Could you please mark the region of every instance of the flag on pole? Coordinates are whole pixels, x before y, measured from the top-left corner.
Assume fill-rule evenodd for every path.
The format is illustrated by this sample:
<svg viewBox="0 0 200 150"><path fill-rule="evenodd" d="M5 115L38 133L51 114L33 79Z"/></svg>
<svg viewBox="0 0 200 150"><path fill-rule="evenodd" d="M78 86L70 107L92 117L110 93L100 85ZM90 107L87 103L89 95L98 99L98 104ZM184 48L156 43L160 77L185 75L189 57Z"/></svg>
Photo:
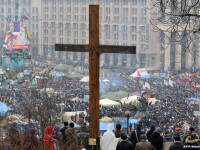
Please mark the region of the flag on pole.
<svg viewBox="0 0 200 150"><path fill-rule="evenodd" d="M173 81L169 79L169 85L172 87L174 87Z"/></svg>
<svg viewBox="0 0 200 150"><path fill-rule="evenodd" d="M165 79L164 81L164 85L168 86L169 84Z"/></svg>

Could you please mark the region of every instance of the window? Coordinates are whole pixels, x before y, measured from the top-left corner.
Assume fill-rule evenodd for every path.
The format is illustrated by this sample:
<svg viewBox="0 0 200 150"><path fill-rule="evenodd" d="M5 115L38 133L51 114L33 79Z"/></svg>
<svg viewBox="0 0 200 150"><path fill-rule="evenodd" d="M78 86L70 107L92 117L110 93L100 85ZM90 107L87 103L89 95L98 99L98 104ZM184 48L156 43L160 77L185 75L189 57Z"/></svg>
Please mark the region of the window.
<svg viewBox="0 0 200 150"><path fill-rule="evenodd" d="M128 17L123 17L123 20L122 21L126 23L128 22Z"/></svg>
<svg viewBox="0 0 200 150"><path fill-rule="evenodd" d="M67 20L70 21L71 19L71 15L67 15Z"/></svg>
<svg viewBox="0 0 200 150"><path fill-rule="evenodd" d="M136 15L137 13L137 8L132 8L132 14Z"/></svg>
<svg viewBox="0 0 200 150"><path fill-rule="evenodd" d="M122 3L123 1L123 5L128 5L128 0L123 0Z"/></svg>
<svg viewBox="0 0 200 150"><path fill-rule="evenodd" d="M137 5L137 0L132 0L132 5Z"/></svg>
<svg viewBox="0 0 200 150"><path fill-rule="evenodd" d="M114 22L119 22L119 17L115 16L114 18Z"/></svg>
<svg viewBox="0 0 200 150"><path fill-rule="evenodd" d="M119 0L113 0L114 5L119 5Z"/></svg>
<svg viewBox="0 0 200 150"><path fill-rule="evenodd" d="M132 23L137 23L137 17L132 17Z"/></svg>
<svg viewBox="0 0 200 150"><path fill-rule="evenodd" d="M63 30L60 30L60 36L63 36Z"/></svg>
<svg viewBox="0 0 200 150"><path fill-rule="evenodd" d="M71 12L71 7L67 7L67 12Z"/></svg>
<svg viewBox="0 0 200 150"><path fill-rule="evenodd" d="M63 38L60 38L60 43L63 43Z"/></svg>
<svg viewBox="0 0 200 150"><path fill-rule="evenodd" d="M113 25L113 29L114 31L118 31L119 27L118 29L118 25Z"/></svg>
<svg viewBox="0 0 200 150"><path fill-rule="evenodd" d="M84 7L85 8L81 8L81 12L84 13L86 13L86 8Z"/></svg>
<svg viewBox="0 0 200 150"><path fill-rule="evenodd" d="M146 35L141 35L141 41L144 42L146 41L145 36Z"/></svg>
<svg viewBox="0 0 200 150"><path fill-rule="evenodd" d="M141 4L142 6L146 6L147 4L147 0L141 0Z"/></svg>
<svg viewBox="0 0 200 150"><path fill-rule="evenodd" d="M114 14L119 14L119 8L114 8Z"/></svg>
<svg viewBox="0 0 200 150"><path fill-rule="evenodd" d="M86 16L84 16L86 15L82 16L82 21L85 21L86 20Z"/></svg>
<svg viewBox="0 0 200 150"><path fill-rule="evenodd" d="M56 38L54 37L52 37L52 43L55 43L56 42Z"/></svg>
<svg viewBox="0 0 200 150"><path fill-rule="evenodd" d="M143 15L147 15L147 8L142 8L141 11L142 16Z"/></svg>
<svg viewBox="0 0 200 150"><path fill-rule="evenodd" d="M78 33L79 32L75 31L74 32L75 37L78 37Z"/></svg>
<svg viewBox="0 0 200 150"><path fill-rule="evenodd" d="M74 29L78 29L78 24L77 23L73 23L73 27Z"/></svg>
<svg viewBox="0 0 200 150"><path fill-rule="evenodd" d="M110 39L110 33L106 33L106 39Z"/></svg>
<svg viewBox="0 0 200 150"><path fill-rule="evenodd" d="M53 7L52 10L54 12L56 12L56 7Z"/></svg>
<svg viewBox="0 0 200 150"><path fill-rule="evenodd" d="M127 40L127 34L123 34L123 40Z"/></svg>
<svg viewBox="0 0 200 150"><path fill-rule="evenodd" d="M146 17L142 17L142 18L141 22L144 23L146 23L147 22Z"/></svg>
<svg viewBox="0 0 200 150"><path fill-rule="evenodd" d="M128 8L123 8L123 14L127 15L128 13Z"/></svg>
<svg viewBox="0 0 200 150"><path fill-rule="evenodd" d="M54 30L52 30L52 35L55 35L56 33L56 31Z"/></svg>
<svg viewBox="0 0 200 150"><path fill-rule="evenodd" d="M86 29L86 24L82 23L81 25L81 29L84 30Z"/></svg>
<svg viewBox="0 0 200 150"><path fill-rule="evenodd" d="M78 21L78 15L75 15L74 18L75 21Z"/></svg>
<svg viewBox="0 0 200 150"><path fill-rule="evenodd" d="M110 0L106 0L106 5L110 5Z"/></svg>
<svg viewBox="0 0 200 150"><path fill-rule="evenodd" d="M47 43L48 43L48 37L44 37L44 42Z"/></svg>
<svg viewBox="0 0 200 150"><path fill-rule="evenodd" d="M44 22L44 27L48 27L48 22Z"/></svg>
<svg viewBox="0 0 200 150"><path fill-rule="evenodd" d="M77 13L78 13L78 7L74 7L74 12Z"/></svg>
<svg viewBox="0 0 200 150"><path fill-rule="evenodd" d="M45 20L48 20L48 14L45 14Z"/></svg>
<svg viewBox="0 0 200 150"><path fill-rule="evenodd" d="M82 33L82 37L86 37L86 32L83 31Z"/></svg>
<svg viewBox="0 0 200 150"><path fill-rule="evenodd" d="M140 32L143 32L144 34L145 30L145 26L140 26Z"/></svg>
<svg viewBox="0 0 200 150"><path fill-rule="evenodd" d="M110 14L110 8L106 8L106 13L109 14Z"/></svg>
<svg viewBox="0 0 200 150"><path fill-rule="evenodd" d="M78 4L78 0L74 0L74 3L77 4Z"/></svg>
<svg viewBox="0 0 200 150"><path fill-rule="evenodd" d="M4 13L4 8L1 8L1 13Z"/></svg>
<svg viewBox="0 0 200 150"><path fill-rule="evenodd" d="M137 31L137 27L136 26L132 26L130 27L131 31L132 32L136 32Z"/></svg>
<svg viewBox="0 0 200 150"><path fill-rule="evenodd" d="M55 22L51 22L51 27L55 27L54 28L56 27L56 23Z"/></svg>
<svg viewBox="0 0 200 150"><path fill-rule="evenodd" d="M122 25L122 31L127 31L127 26L126 25Z"/></svg>
<svg viewBox="0 0 200 150"><path fill-rule="evenodd" d="M48 7L45 7L44 10L44 12L48 12Z"/></svg>
<svg viewBox="0 0 200 150"><path fill-rule="evenodd" d="M63 12L64 11L63 7L60 7L60 12Z"/></svg>
<svg viewBox="0 0 200 150"><path fill-rule="evenodd" d="M110 22L110 16L106 16L106 22Z"/></svg>
<svg viewBox="0 0 200 150"><path fill-rule="evenodd" d="M1 28L4 28L4 23L1 23Z"/></svg>
<svg viewBox="0 0 200 150"><path fill-rule="evenodd" d="M48 35L48 31L49 30L45 29L44 34L47 35Z"/></svg>
<svg viewBox="0 0 200 150"><path fill-rule="evenodd" d="M8 13L11 13L12 11L12 9L10 8L8 8Z"/></svg>
<svg viewBox="0 0 200 150"><path fill-rule="evenodd" d="M81 0L82 4L86 4L86 0Z"/></svg>
<svg viewBox="0 0 200 150"><path fill-rule="evenodd" d="M133 34L135 35L132 35L132 39L133 41L137 41L137 35Z"/></svg>
<svg viewBox="0 0 200 150"><path fill-rule="evenodd" d="M71 31L67 31L67 36L71 36Z"/></svg>
<svg viewBox="0 0 200 150"><path fill-rule="evenodd" d="M118 40L118 33L115 33L114 36L114 40Z"/></svg>
<svg viewBox="0 0 200 150"><path fill-rule="evenodd" d="M106 31L110 30L110 25L105 25L105 30L108 30Z"/></svg>

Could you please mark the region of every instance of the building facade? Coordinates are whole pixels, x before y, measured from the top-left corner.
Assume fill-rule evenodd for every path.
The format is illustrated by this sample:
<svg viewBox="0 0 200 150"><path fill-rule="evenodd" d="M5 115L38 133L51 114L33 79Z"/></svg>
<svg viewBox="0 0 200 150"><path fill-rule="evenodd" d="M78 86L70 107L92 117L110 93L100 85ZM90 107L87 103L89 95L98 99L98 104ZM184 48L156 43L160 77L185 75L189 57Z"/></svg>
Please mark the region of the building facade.
<svg viewBox="0 0 200 150"><path fill-rule="evenodd" d="M160 58L160 51L159 43L155 42L159 40L159 34L152 31L152 27L149 21L151 16L149 10L147 9L148 5L147 0L36 0L38 1L30 0L20 0L20 6L28 11L31 17L30 22L30 30L33 36L33 40L31 46L33 56L43 55L45 59L58 59L80 61L88 62L88 53L58 52L54 51L54 43L75 44L85 44L89 43L89 4L96 4L100 5L100 44L105 45L119 45L136 46L137 55L121 54L102 54L101 61L106 64L115 66L136 68L137 67L157 69L159 68ZM6 22L5 16L9 15L10 10L12 10L17 0L0 0L0 3L5 5L0 5L0 10L4 9L4 14L0 15L5 17L0 20L2 26L1 33L5 32Z"/></svg>

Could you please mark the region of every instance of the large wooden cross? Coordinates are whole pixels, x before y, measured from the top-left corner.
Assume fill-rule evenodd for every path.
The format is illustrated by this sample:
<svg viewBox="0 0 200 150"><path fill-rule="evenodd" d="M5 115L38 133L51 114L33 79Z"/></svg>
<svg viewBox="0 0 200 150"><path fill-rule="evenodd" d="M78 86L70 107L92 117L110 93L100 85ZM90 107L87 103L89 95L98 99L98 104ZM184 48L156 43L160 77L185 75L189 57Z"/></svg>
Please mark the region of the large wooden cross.
<svg viewBox="0 0 200 150"><path fill-rule="evenodd" d="M97 138L99 137L99 71L100 53L124 53L135 54L136 52L136 47L134 46L115 46L109 45L111 46L105 45L99 45L99 6L97 5L90 5L89 8L89 45L82 45L62 44L55 44L55 50L58 51L62 51L83 52L89 52L89 77L90 97L89 109L90 111L89 115L90 121L90 126L89 124L90 132L90 137Z"/></svg>

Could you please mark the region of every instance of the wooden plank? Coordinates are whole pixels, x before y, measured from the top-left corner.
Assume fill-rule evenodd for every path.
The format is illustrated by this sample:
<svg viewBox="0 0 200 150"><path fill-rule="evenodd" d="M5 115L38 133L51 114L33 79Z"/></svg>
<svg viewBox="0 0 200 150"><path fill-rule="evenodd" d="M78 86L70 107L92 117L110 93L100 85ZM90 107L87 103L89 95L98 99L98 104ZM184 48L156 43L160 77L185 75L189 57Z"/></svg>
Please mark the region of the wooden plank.
<svg viewBox="0 0 200 150"><path fill-rule="evenodd" d="M81 45L67 44L55 44L55 51L66 51L81 52L89 52L90 48L89 45Z"/></svg>
<svg viewBox="0 0 200 150"><path fill-rule="evenodd" d="M109 45L98 45L97 51L101 53L121 53L132 54L136 54L136 47L134 46L123 46Z"/></svg>
<svg viewBox="0 0 200 150"><path fill-rule="evenodd" d="M94 50L96 50L95 46L99 44L99 6L97 5L93 5L89 7L89 42L90 40L89 44L91 47L92 48L89 54L89 73L90 79L89 77L90 93L90 100L89 107L90 115L89 113L90 121L90 127L89 125L90 131L90 137L95 138L99 138L100 134L99 136L99 66L100 68L99 62L100 58L99 53Z"/></svg>

